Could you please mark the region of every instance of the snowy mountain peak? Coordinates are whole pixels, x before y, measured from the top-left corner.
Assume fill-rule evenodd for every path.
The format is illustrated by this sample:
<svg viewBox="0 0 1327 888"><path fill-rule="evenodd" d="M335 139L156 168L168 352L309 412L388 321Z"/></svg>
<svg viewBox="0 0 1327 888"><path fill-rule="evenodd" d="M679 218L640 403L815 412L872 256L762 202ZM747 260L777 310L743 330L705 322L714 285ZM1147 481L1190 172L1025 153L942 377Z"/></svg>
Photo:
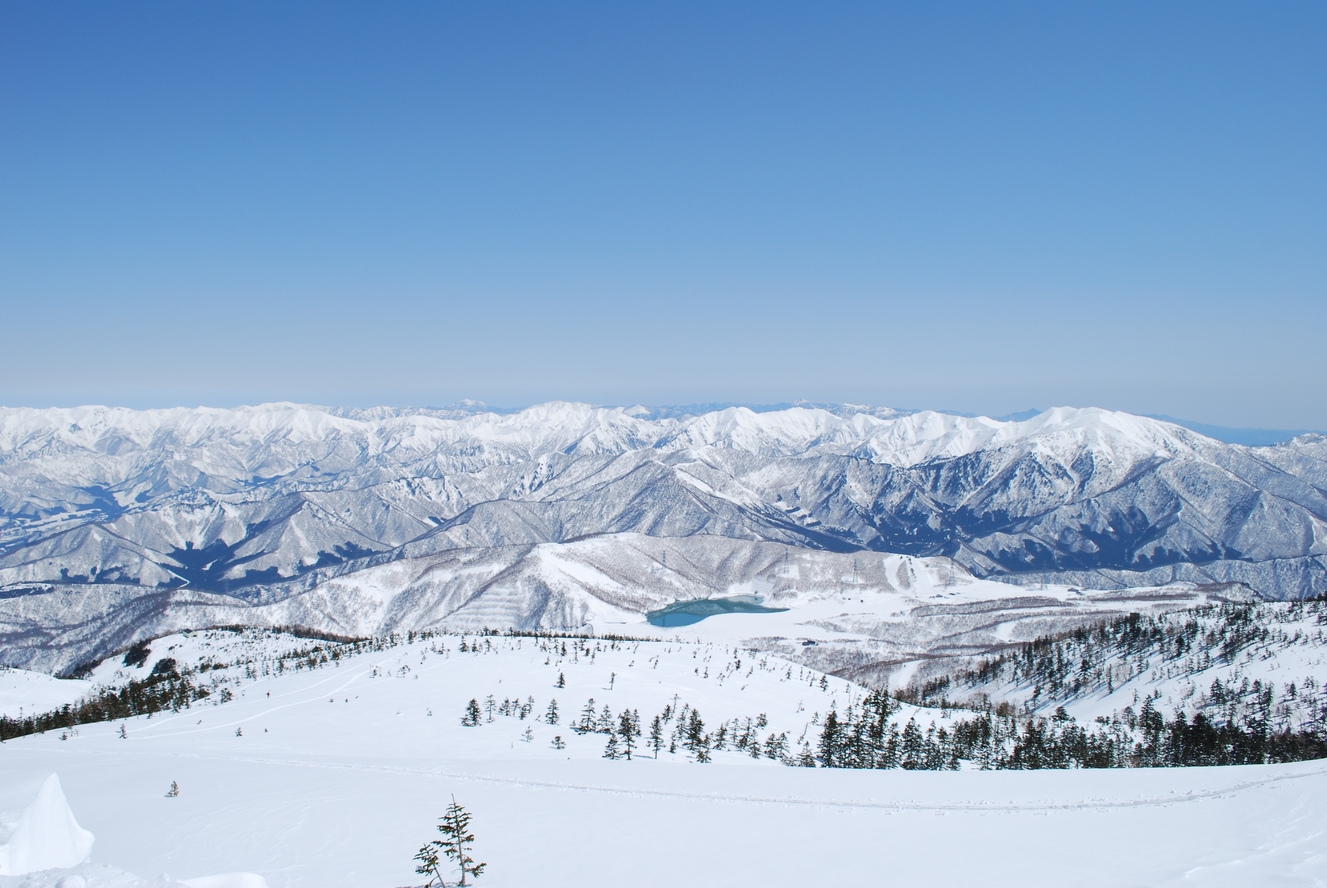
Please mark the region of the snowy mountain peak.
<svg viewBox="0 0 1327 888"><path fill-rule="evenodd" d="M0 590L111 584L263 597L288 594L288 584L312 584L368 564L465 549L539 545L614 534L772 542L827 551L871 550L953 558L977 575L1120 586L1174 582L1243 582L1271 597L1293 597L1327 591L1327 444L1317 435L1258 450L1216 442L1171 423L1103 409L1057 407L1018 421L809 404L762 410L732 405L697 413L550 402L514 411L401 408L342 409L283 403L241 407L133 411L119 408L0 409Z"/></svg>

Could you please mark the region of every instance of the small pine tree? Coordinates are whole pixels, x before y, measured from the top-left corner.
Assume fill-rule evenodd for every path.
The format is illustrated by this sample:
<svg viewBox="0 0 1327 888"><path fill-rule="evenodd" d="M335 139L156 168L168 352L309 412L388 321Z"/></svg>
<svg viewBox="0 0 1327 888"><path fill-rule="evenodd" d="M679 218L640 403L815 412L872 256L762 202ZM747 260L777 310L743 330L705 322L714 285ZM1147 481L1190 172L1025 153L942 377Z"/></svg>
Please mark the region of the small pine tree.
<svg viewBox="0 0 1327 888"><path fill-rule="evenodd" d="M690 711L685 728L685 745L694 752L696 747L701 743L704 738L704 725L703 721L699 716L698 711L694 709Z"/></svg>
<svg viewBox="0 0 1327 888"><path fill-rule="evenodd" d="M566 744L560 735L557 735L553 738L552 745L553 749L561 750L566 748Z"/></svg>
<svg viewBox="0 0 1327 888"><path fill-rule="evenodd" d="M596 717L595 702L593 698L590 698L587 703L581 714L580 721L572 728L578 733L588 733L595 730L594 722Z"/></svg>
<svg viewBox="0 0 1327 888"><path fill-rule="evenodd" d="M416 868L416 873L431 877L423 888L429 888L436 882L440 888L446 888L446 881L440 872L441 860L443 856L457 863L461 871L460 886L465 886L467 875L478 878L487 864L475 862L470 853L475 837L468 830L472 815L456 802L454 798L436 828L444 837L427 843L420 848L414 858L419 864Z"/></svg>
<svg viewBox="0 0 1327 888"><path fill-rule="evenodd" d="M649 746L653 750L655 759L658 758L659 753L663 746L663 741L662 722L660 716L656 715L651 724L649 739Z"/></svg>
<svg viewBox="0 0 1327 888"><path fill-rule="evenodd" d="M546 712L544 720L546 724L553 725L558 724L559 718L558 704L555 698L550 701Z"/></svg>
<svg viewBox="0 0 1327 888"><path fill-rule="evenodd" d="M461 721L462 725L468 727L474 727L479 725L481 717L481 711L477 699L472 698L466 706L466 711Z"/></svg>
<svg viewBox="0 0 1327 888"><path fill-rule="evenodd" d="M118 737L121 739L127 739L127 734L125 725L122 724L119 728L118 733Z"/></svg>
<svg viewBox="0 0 1327 888"><path fill-rule="evenodd" d="M608 733L606 747L603 757L614 761L622 756L618 746L618 736L616 731L610 729Z"/></svg>
<svg viewBox="0 0 1327 888"><path fill-rule="evenodd" d="M556 688L565 688L566 685L564 673L560 672L559 673L558 679L555 685Z"/></svg>
<svg viewBox="0 0 1327 888"><path fill-rule="evenodd" d="M634 739L636 729L632 715L629 711L624 711L621 715L619 720L618 733L622 740L623 750L623 755L629 762L632 758L632 752L635 746Z"/></svg>

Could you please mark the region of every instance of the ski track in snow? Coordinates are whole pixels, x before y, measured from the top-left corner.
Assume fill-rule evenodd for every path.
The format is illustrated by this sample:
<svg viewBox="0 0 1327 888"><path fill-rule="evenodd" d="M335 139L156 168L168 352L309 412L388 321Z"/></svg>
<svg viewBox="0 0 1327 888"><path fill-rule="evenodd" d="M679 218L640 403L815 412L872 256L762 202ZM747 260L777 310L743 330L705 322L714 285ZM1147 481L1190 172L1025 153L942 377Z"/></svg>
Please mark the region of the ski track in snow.
<svg viewBox="0 0 1327 888"><path fill-rule="evenodd" d="M175 753L171 757L277 766L409 775L456 781L479 782L526 788L620 795L641 798L651 797L748 804L893 811L936 812L1026 813L1164 807L1219 798L1231 798L1245 792L1286 782L1310 780L1327 776L1327 765L1306 773L1270 773L1213 790L1191 790L1154 797L1123 800L1085 799L1068 802L1032 802L1024 803L974 802L951 804L901 800L880 802L676 791L510 778L466 771L343 762L318 762L296 759Z"/></svg>

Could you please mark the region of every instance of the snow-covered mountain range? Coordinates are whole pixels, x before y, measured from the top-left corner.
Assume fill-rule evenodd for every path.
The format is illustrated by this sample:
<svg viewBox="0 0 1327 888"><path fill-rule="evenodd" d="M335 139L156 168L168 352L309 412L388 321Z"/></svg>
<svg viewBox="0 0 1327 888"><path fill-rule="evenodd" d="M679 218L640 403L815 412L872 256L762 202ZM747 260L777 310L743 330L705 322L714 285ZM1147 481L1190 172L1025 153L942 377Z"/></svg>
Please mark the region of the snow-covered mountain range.
<svg viewBox="0 0 1327 888"><path fill-rule="evenodd" d="M767 573L785 549L812 556L877 552L946 557L977 577L1100 588L1240 582L1267 598L1291 598L1327 592L1327 437L1309 434L1270 448L1227 445L1164 421L1104 410L1057 408L1018 422L876 408L808 406L762 412L736 407L706 412L551 403L506 413L471 404L447 410L331 409L283 403L233 409L0 409L0 619L5 637L42 627L41 611L76 597L90 632L101 614L202 598L252 606L276 603L390 563L445 558L456 566L454 586L432 591L444 605L418 608L437 619L485 594L526 595L530 602L505 611L538 616L543 629L584 619L584 610L551 611L539 583L520 585L537 547L595 538L621 549L610 583L592 576L580 585L591 601L624 596L628 609L658 606L661 595L708 597ZM676 541L702 537L706 554L690 567Z"/></svg>

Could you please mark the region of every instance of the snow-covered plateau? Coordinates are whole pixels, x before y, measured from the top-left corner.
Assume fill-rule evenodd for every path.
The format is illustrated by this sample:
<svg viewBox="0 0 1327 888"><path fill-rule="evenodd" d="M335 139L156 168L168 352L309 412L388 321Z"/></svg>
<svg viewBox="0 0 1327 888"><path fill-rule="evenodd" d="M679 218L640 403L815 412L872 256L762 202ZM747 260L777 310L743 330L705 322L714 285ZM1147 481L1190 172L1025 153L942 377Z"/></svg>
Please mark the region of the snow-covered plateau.
<svg viewBox="0 0 1327 888"><path fill-rule="evenodd" d="M473 814L474 857L489 864L478 885L754 884L1045 886L1321 885L1327 877L1322 835L1327 817L1327 764L1103 770L854 770L786 766L822 732L829 713L864 707L868 689L780 658L697 636L632 639L433 635L341 644L260 631L215 630L163 637L94 668L70 696L173 673L210 692L187 706L11 739L0 748L0 842L7 841L55 773L72 814L47 806L55 840L83 829L95 836L91 860L0 878L3 888L146 886L398 886L423 884L412 859L453 797ZM900 703L890 717L945 726L959 715ZM641 725L627 759L622 717ZM0 685L14 687L20 675L0 672ZM697 625L749 618L725 614Z"/></svg>

